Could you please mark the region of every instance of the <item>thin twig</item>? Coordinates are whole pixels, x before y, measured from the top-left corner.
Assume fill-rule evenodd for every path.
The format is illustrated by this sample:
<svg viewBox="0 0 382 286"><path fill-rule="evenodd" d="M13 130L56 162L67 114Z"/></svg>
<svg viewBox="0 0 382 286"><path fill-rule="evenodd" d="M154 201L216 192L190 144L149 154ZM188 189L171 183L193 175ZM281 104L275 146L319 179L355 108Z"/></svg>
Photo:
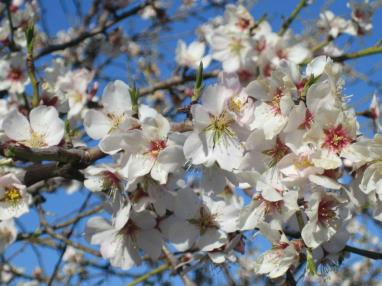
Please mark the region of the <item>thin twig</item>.
<svg viewBox="0 0 382 286"><path fill-rule="evenodd" d="M151 277L155 275L157 275L165 271L170 268L170 264L168 263L166 263L149 272L132 281L127 285L129 286L133 286L145 281Z"/></svg>
<svg viewBox="0 0 382 286"><path fill-rule="evenodd" d="M351 246L347 245L346 245L344 249L345 251L360 255L374 260L382 260L382 253L366 250Z"/></svg>
<svg viewBox="0 0 382 286"><path fill-rule="evenodd" d="M336 62L343 62L350 59L354 59L361 58L367 56L378 54L382 53L382 47L374 46L356 52L350 53L335 57L333 57L333 60Z"/></svg>
<svg viewBox="0 0 382 286"><path fill-rule="evenodd" d="M288 18L284 21L280 30L279 33L280 36L283 36L297 16L303 8L307 5L307 1L305 0L301 0L299 4L296 7Z"/></svg>

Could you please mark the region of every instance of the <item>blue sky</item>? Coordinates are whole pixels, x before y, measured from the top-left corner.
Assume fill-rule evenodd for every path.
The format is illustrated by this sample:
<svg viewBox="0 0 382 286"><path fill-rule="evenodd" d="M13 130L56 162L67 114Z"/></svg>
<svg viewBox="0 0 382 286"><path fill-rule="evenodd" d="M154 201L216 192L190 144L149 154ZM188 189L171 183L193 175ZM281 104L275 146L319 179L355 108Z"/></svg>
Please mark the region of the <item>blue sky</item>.
<svg viewBox="0 0 382 286"><path fill-rule="evenodd" d="M78 24L73 8L73 1L65 0L41 0L45 10L43 17L49 28L50 34L54 35L60 30ZM190 21L175 24L173 32L176 36L166 36L160 44L159 49L164 55L165 62L173 64L164 64L160 67L162 74L162 78L166 78L171 74L174 63L175 49L177 40L181 38L190 43L195 37L194 30L200 22ZM298 2L297 0L258 0L251 10L252 14L257 19L266 13L273 28L277 31L281 25L283 15L288 16ZM45 196L47 201L44 205L45 209L50 211L53 222L55 215L66 214L81 204L86 192L82 191L72 195L67 195L63 189L54 194ZM354 95L351 101L358 111L365 109L375 89L362 82L355 84L345 85L345 94ZM313 5L303 10L299 17L291 27L296 31L300 31L309 26L312 20L317 19L320 9L325 1L315 1ZM37 264L33 250L29 248L15 260L16 265L24 268L30 273ZM356 67L359 71L368 73L375 64L382 64L382 56L374 56L359 60L355 60L348 64ZM357 42L352 48L357 49L364 48L372 45L382 38L381 28L373 30L372 34ZM50 273L52 270L58 257L55 251L45 249L43 258L44 264ZM32 213L22 217L21 222L27 230L32 231L36 229L38 220L36 214ZM348 18L350 11L346 6L346 1L338 0L329 7L337 14ZM109 76L127 81L133 76L128 74L123 68L112 67L107 70ZM140 29L149 26L147 22L139 20L134 22L125 22L121 24L127 31ZM374 18L374 27L382 27L382 11L378 10ZM370 74L370 80L379 81L382 77L382 72L379 70ZM80 232L75 234L79 236L80 242L85 243L80 236L86 220L78 224ZM218 15L206 10L203 15L206 19ZM218 286L221 281L222 276L217 269L216 274L217 281L213 284ZM92 1L84 0L81 3L85 11ZM363 131L369 134L366 122L361 120ZM48 63L49 57L45 57L39 61L37 65ZM370 223L369 228L373 233L377 233L377 228ZM141 273L148 269L136 268L133 273ZM120 285L121 281L115 279L110 285ZM61 9L63 3L67 12L67 16ZM101 91L105 83L102 83L100 90ZM175 278L174 283L180 283ZM98 200L93 198L92 203ZM8 254L15 249L11 248Z"/></svg>

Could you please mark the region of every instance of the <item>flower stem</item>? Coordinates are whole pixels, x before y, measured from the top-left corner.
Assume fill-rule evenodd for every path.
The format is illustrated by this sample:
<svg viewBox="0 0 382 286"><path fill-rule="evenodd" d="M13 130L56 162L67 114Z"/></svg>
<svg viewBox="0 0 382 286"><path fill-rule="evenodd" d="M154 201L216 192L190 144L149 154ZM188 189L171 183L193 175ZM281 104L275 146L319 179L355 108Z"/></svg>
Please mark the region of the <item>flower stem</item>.
<svg viewBox="0 0 382 286"><path fill-rule="evenodd" d="M170 263L165 263L157 268L143 275L132 281L127 285L129 286L133 286L138 284L139 283L143 282L148 279L152 276L156 275L170 268Z"/></svg>

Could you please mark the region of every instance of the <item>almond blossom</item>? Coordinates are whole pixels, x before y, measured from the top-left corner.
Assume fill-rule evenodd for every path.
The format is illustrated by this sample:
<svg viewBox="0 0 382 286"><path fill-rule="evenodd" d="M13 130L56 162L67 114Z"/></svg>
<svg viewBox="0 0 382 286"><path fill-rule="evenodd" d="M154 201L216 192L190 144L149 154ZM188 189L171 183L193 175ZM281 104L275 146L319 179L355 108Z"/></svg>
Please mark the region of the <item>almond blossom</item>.
<svg viewBox="0 0 382 286"><path fill-rule="evenodd" d="M375 259L381 258L377 230L367 228L370 221L375 226L382 220L382 140L377 87L370 105L357 100L363 96L349 83L348 78L359 78L376 88L378 82L359 73L358 64L350 64L351 60L381 53L380 43L362 47L372 39L367 35L375 25L372 18L381 1L349 1L347 12L333 12L325 8L306 23L301 14L313 1L302 1L275 26L272 16L252 16L249 1L225 5L225 1L142 1L96 1L88 7L75 4L77 26L51 33L43 21L46 11L40 1L13 0L0 3L0 97L0 222L1 282L25 285L87 283L111 283L103 278L109 275L134 277L129 283L168 283L153 277L161 272L160 279L178 274L186 286L196 277L199 284L207 283L208 271L203 271L208 263L222 268L228 283L261 284L265 274L271 284L322 283L318 278L339 267L356 272L353 283L364 284L357 276L368 275L360 266L348 267L356 258L347 254L352 253ZM44 246L61 250L53 272L38 268L25 272L13 265L13 257L31 243L40 265L46 257L37 255ZM197 37L181 39L186 23L198 24L202 18L217 15L195 29ZM48 201L53 195L62 198L71 192L77 192L56 209ZM125 271L144 264L150 268L147 273ZM90 246L78 235L78 229L86 220L85 237ZM40 223L33 223L21 217L30 210L30 216L37 216ZM230 264L238 265L237 274L231 275ZM73 203L80 203L75 211L65 212ZM370 260L365 268L373 275L372 269ZM99 263L94 257L105 259L105 264ZM343 279L343 283L352 283L352 279ZM363 126L368 119L373 125Z"/></svg>
<svg viewBox="0 0 382 286"><path fill-rule="evenodd" d="M163 243L160 232L155 228L156 224L155 216L151 212L147 211L137 213L129 211L132 205L128 204L119 210L113 224L102 217L93 217L88 221L86 231L86 236L89 242L93 244L101 244L100 252L105 259L109 259L112 265L127 270L135 265L139 265L142 260L138 249L143 250L151 259L155 260L160 256Z"/></svg>
<svg viewBox="0 0 382 286"><path fill-rule="evenodd" d="M29 205L31 202L32 196L27 192L26 187L14 174L7 174L0 177L0 220L8 220L12 218L16 218L21 216L29 211Z"/></svg>
<svg viewBox="0 0 382 286"><path fill-rule="evenodd" d="M18 111L14 110L7 115L3 122L3 128L6 135L11 139L25 146L33 148L46 148L52 146L58 145L61 141L64 135L64 123L62 119L60 119L57 111L54 107L40 106L32 109L29 115L29 120L22 114Z"/></svg>
<svg viewBox="0 0 382 286"><path fill-rule="evenodd" d="M105 87L101 101L102 111L92 109L87 111L84 118L84 126L87 133L92 139L101 140L99 144L100 148L106 153L113 154L117 152L121 149L120 142L122 138L120 133L139 126L139 122L130 116L133 114L130 93L130 87L121 81L116 81L109 84Z"/></svg>
<svg viewBox="0 0 382 286"><path fill-rule="evenodd" d="M347 200L343 196L327 192L319 188L315 193L311 194L308 204L308 208L305 212L309 219L302 230L301 235L306 245L310 247L315 248L325 242L329 241L336 233L349 217L349 210L346 206Z"/></svg>
<svg viewBox="0 0 382 286"><path fill-rule="evenodd" d="M140 129L131 130L124 135L123 142L128 149L126 149L126 155L124 159L127 162L120 172L128 181L129 186L138 178L145 175L150 174L152 178L162 184L166 183L167 179L169 173L173 172L184 164L184 158L182 148L179 144L178 140L175 135L170 134L170 125L166 118L165 118L154 110L146 106L142 105L139 111L139 117L142 124Z"/></svg>
<svg viewBox="0 0 382 286"><path fill-rule="evenodd" d="M194 130L186 140L183 148L186 159L190 160L193 165L204 164L209 167L217 161L220 167L229 171L239 166L243 152L243 148L235 131L235 119L226 109L226 105L228 101L233 94L231 90L222 85L215 85L205 89L201 97L201 104L196 104L192 106L191 111L195 128Z"/></svg>
<svg viewBox="0 0 382 286"><path fill-rule="evenodd" d="M0 90L8 90L12 94L22 93L24 91L25 87L29 82L29 79L26 73L25 66L23 59L21 55L17 53L13 53L8 57L2 58L0 61Z"/></svg>
<svg viewBox="0 0 382 286"><path fill-rule="evenodd" d="M228 242L228 234L238 229L238 219L239 209L233 205L229 205L223 200L204 195L199 198L192 189L186 188L176 193L175 202L174 215L169 217L160 224L160 228L164 234L174 245L180 251L188 249L194 246L203 251L211 251L220 247Z"/></svg>
<svg viewBox="0 0 382 286"><path fill-rule="evenodd" d="M197 69L199 66L200 62L202 62L204 68L207 68L211 60L211 56L204 56L205 50L205 44L202 42L193 42L187 47L185 43L179 39L176 51L176 61L180 66L184 66L193 68Z"/></svg>
<svg viewBox="0 0 382 286"><path fill-rule="evenodd" d="M303 244L301 240L294 240L290 241L284 233L280 233L277 228L272 228L266 224L260 224L260 231L272 244L272 249L265 252L257 257L254 265L254 269L255 273L260 274L266 274L271 279L279 277L286 273L286 271L298 265L300 259L299 255L303 250Z"/></svg>

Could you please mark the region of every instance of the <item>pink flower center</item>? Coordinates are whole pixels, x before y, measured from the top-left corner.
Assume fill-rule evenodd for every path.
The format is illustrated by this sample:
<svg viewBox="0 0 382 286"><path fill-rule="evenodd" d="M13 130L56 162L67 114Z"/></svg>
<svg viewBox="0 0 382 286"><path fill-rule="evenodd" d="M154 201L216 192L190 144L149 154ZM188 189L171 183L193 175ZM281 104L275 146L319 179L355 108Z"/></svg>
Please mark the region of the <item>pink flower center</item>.
<svg viewBox="0 0 382 286"><path fill-rule="evenodd" d="M336 211L337 204L335 201L328 197L323 197L325 198L322 198L319 204L318 211L318 222L325 225L330 223L331 220L336 217Z"/></svg>
<svg viewBox="0 0 382 286"><path fill-rule="evenodd" d="M311 128L313 121L314 117L313 119L313 114L308 110L306 110L304 122L299 126L299 129L304 129L306 130Z"/></svg>
<svg viewBox="0 0 382 286"><path fill-rule="evenodd" d="M12 81L20 81L23 77L23 73L21 69L18 69L14 68L10 70L8 74L7 78Z"/></svg>
<svg viewBox="0 0 382 286"><path fill-rule="evenodd" d="M272 107L272 112L273 110L274 114L279 115L281 114L281 108L280 103L281 99L284 94L282 90L279 88L278 88L275 93L270 104Z"/></svg>
<svg viewBox="0 0 382 286"><path fill-rule="evenodd" d="M281 210L284 204L284 202L283 200L275 201L269 201L265 199L264 198L262 195L259 195L255 197L254 200L258 201L264 204L265 204L265 214L280 213L281 213Z"/></svg>
<svg viewBox="0 0 382 286"><path fill-rule="evenodd" d="M288 54L283 50L282 49L278 49L276 52L277 57L280 59L288 59Z"/></svg>
<svg viewBox="0 0 382 286"><path fill-rule="evenodd" d="M273 69L270 63L267 63L263 68L263 75L266 77L270 77Z"/></svg>
<svg viewBox="0 0 382 286"><path fill-rule="evenodd" d="M127 236L134 236L135 232L140 229L139 228L132 220L129 220L121 230L120 229L120 234Z"/></svg>
<svg viewBox="0 0 382 286"><path fill-rule="evenodd" d="M247 70L243 69L245 70L240 70L238 73L238 75L240 80L245 82L250 80L252 77L252 73L251 73Z"/></svg>
<svg viewBox="0 0 382 286"><path fill-rule="evenodd" d="M102 174L105 181L105 183L111 187L111 186L115 187L119 185L120 181L119 177L114 173L110 171L103 171Z"/></svg>
<svg viewBox="0 0 382 286"><path fill-rule="evenodd" d="M249 27L250 23L250 20L248 19L243 18L239 18L236 24L237 26L243 30L245 30Z"/></svg>
<svg viewBox="0 0 382 286"><path fill-rule="evenodd" d="M269 164L270 166L271 167L275 165L278 162L287 154L290 152L290 149L283 143L279 137L276 137L276 141L274 146L270 149L266 150L265 149L262 153L271 157L272 158Z"/></svg>
<svg viewBox="0 0 382 286"><path fill-rule="evenodd" d="M359 10L361 9L356 9L354 12L355 19L356 18L360 20L364 20L371 16L370 13L366 12L368 11Z"/></svg>
<svg viewBox="0 0 382 286"><path fill-rule="evenodd" d="M218 225L216 221L216 214L212 214L206 207L202 206L199 210L199 218L191 219L188 221L192 224L196 225L199 229L201 235L205 233L208 229L214 228L217 229Z"/></svg>
<svg viewBox="0 0 382 286"><path fill-rule="evenodd" d="M158 139L160 140L155 140L150 142L150 148L149 146L150 153L151 153L153 157L157 157L160 151L166 148L166 141L164 140L162 140Z"/></svg>
<svg viewBox="0 0 382 286"><path fill-rule="evenodd" d="M332 128L326 129L324 129L325 137L324 142L322 146L334 152L339 152L345 148L345 147L351 143L351 139L347 134L346 130L342 127L342 123L337 126Z"/></svg>
<svg viewBox="0 0 382 286"><path fill-rule="evenodd" d="M304 88L307 81L308 80L304 79L299 82L295 83L295 85L298 91L301 92Z"/></svg>
<svg viewBox="0 0 382 286"><path fill-rule="evenodd" d="M260 39L262 40L258 40L256 43L255 48L258 53L261 53L266 47L266 40L264 39Z"/></svg>

